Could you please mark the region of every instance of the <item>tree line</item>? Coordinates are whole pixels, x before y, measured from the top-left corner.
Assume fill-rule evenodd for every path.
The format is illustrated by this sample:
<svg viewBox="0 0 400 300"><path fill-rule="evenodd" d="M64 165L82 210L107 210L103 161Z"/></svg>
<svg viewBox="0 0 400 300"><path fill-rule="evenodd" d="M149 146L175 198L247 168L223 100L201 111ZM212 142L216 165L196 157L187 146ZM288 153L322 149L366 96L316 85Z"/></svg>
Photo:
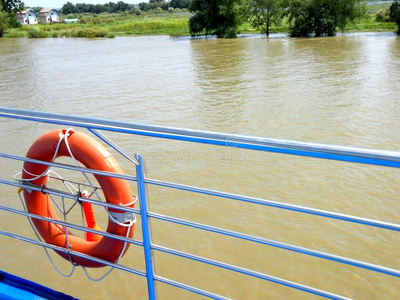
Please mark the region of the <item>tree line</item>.
<svg viewBox="0 0 400 300"><path fill-rule="evenodd" d="M126 3L122 1L115 2L109 2L105 4L94 4L78 3L74 4L70 2L66 2L61 9L62 14L92 13L98 14L103 13L116 13L128 11L133 11L137 9L136 5ZM151 0L147 3L145 2L139 3L138 8L142 11L147 11L153 9L160 8L164 10L167 10L171 8L182 8L189 8L190 0L173 0L169 1L161 0Z"/></svg>
<svg viewBox="0 0 400 300"><path fill-rule="evenodd" d="M111 13L123 12L134 8L134 5L126 3L122 1L116 2L118 3L111 2L104 4L94 4L78 3L74 4L70 2L65 3L61 8L61 12L64 14L89 13L99 14L104 12Z"/></svg>
<svg viewBox="0 0 400 300"><path fill-rule="evenodd" d="M154 9L160 8L163 10L169 10L170 8L177 9L177 8L182 9L188 9L190 4L190 0L173 0L169 1L161 0L150 0L148 3L144 2L139 3L139 9L143 11L148 11Z"/></svg>
<svg viewBox="0 0 400 300"><path fill-rule="evenodd" d="M193 14L189 21L190 34L195 35L204 33L207 35L211 34L220 37L236 37L239 24L250 21L254 27L258 29L267 36L269 36L271 25L280 25L283 19L286 18L289 24L289 33L292 37L313 36L330 36L335 35L338 30L344 31L348 23L365 15L365 2L362 0L192 0L190 6L190 10ZM395 0L390 8L390 19L398 24L400 34L400 0Z"/></svg>

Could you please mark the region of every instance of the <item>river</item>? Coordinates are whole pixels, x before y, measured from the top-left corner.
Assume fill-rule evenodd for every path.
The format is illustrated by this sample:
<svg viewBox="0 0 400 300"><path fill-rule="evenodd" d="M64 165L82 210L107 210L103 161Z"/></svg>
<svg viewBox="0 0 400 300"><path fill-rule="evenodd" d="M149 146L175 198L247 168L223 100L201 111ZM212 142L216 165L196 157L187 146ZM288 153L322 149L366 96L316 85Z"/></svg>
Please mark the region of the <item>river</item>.
<svg viewBox="0 0 400 300"><path fill-rule="evenodd" d="M400 38L391 33L363 33L325 38L279 38L199 39L158 37L120 37L113 39L0 39L0 104L5 107L87 116L149 124L380 149L400 150ZM118 134L109 134L126 152L143 154L151 178L215 189L395 223L399 222L400 171L396 169L248 151ZM151 209L156 212L381 265L400 270L400 236L396 232L244 203L151 187L148 192ZM267 246L259 245L152 220L153 241L160 245L222 261L356 299L395 299L400 293L400 282L397 278ZM116 270L100 283L91 283L79 268L71 278L63 278L54 271L41 248L0 236L1 269L84 299L147 299L145 278ZM310 294L164 254L155 253L156 274L237 299L311 299ZM58 126L12 120L0 119L0 152L24 155L34 140L43 133ZM0 229L34 237L26 219L0 211ZM196 295L158 283L159 299L196 299ZM121 264L144 270L142 248L132 245ZM22 209L15 188L1 186L0 204ZM10 180L21 168L21 163L2 160L1 179ZM67 262L53 256L64 273L70 268ZM135 174L134 167L119 159L127 173ZM101 209L97 214L104 226L106 215ZM92 276L100 276L105 270L92 270ZM142 238L138 227L135 237Z"/></svg>

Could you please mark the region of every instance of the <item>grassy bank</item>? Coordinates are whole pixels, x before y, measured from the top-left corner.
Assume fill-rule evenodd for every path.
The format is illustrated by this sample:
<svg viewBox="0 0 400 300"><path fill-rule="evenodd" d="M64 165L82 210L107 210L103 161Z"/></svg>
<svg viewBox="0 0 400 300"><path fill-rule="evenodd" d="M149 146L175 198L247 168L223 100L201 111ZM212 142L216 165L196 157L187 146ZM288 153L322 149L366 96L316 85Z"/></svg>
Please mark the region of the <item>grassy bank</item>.
<svg viewBox="0 0 400 300"><path fill-rule="evenodd" d="M97 16L89 15L79 15L80 22L71 24L61 23L51 24L41 24L34 26L26 26L15 29L10 29L5 33L5 37L12 38L24 37L35 38L60 37L84 37L88 38L101 37L107 37L112 38L116 36L145 35L157 35L186 36L190 34L188 23L191 14L187 12L182 12L178 13L167 13L138 15L116 14L106 14ZM395 31L397 27L395 23L389 22L375 22L375 14L369 14L364 18L354 23L348 25L347 31ZM278 27L272 26L271 32L284 33L288 33L288 24L286 20ZM260 33L248 23L241 25L239 29L240 33Z"/></svg>
<svg viewBox="0 0 400 300"><path fill-rule="evenodd" d="M44 24L40 24L32 26L24 26L20 28L9 29L4 36L11 38L24 37L35 38L58 37L85 37L89 38L98 37L108 37L138 35L163 35L180 36L189 35L188 19L190 18L190 13L164 13L166 14L143 15L139 16L118 14L94 16L87 15L79 16L80 22L69 24L64 23Z"/></svg>

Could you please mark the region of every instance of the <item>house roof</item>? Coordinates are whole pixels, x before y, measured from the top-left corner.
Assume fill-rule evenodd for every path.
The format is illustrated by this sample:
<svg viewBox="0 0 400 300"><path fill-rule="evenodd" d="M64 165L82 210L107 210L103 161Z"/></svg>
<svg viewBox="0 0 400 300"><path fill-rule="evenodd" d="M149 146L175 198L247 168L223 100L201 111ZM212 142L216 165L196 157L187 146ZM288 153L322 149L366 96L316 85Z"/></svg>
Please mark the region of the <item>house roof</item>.
<svg viewBox="0 0 400 300"><path fill-rule="evenodd" d="M34 16L37 16L37 14L34 10L30 9L26 9L26 10L21 11L23 12L17 12L16 16L19 17L17 16L22 16L28 13L32 13L36 15Z"/></svg>
<svg viewBox="0 0 400 300"><path fill-rule="evenodd" d="M59 13L56 9L50 8L43 8L39 13L39 15L44 15L52 11L55 11L58 15Z"/></svg>

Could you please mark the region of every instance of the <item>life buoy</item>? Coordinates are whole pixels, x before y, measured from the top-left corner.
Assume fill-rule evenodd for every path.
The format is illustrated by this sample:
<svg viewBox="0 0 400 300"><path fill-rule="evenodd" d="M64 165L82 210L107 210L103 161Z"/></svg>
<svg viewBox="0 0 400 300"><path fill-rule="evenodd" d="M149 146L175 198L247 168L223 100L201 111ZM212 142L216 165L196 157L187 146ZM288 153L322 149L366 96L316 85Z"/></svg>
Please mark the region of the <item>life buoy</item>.
<svg viewBox="0 0 400 300"><path fill-rule="evenodd" d="M44 161L52 161L56 152L56 157L69 156L71 151L76 160L88 168L98 170L123 174L123 170L113 156L97 141L85 134L68 130L55 130L46 133L37 139L27 152L27 157ZM33 219L31 220L44 241L50 244L66 248L105 260L114 263L124 254L129 247L129 243L102 236L93 236L87 240L80 238L68 231L68 239L64 227L49 222ZM99 184L108 203L133 207L134 199L129 183L125 180L101 175L94 175ZM31 213L50 218L58 219L48 195L37 191L29 191L25 189L24 196L27 210ZM34 184L40 186L47 184L47 176L34 176L46 173L47 166L29 162L25 162L23 167L22 180L29 180ZM132 238L135 224L130 227L120 225L109 218L107 232L113 234ZM102 267L105 265L72 255L71 256L74 263L85 267ZM69 256L65 253L55 251L64 258L70 260ZM109 209L109 212L117 213L125 213L122 211ZM94 223L88 227L97 228ZM89 204L84 208L90 211ZM68 145L62 140L67 139Z"/></svg>

